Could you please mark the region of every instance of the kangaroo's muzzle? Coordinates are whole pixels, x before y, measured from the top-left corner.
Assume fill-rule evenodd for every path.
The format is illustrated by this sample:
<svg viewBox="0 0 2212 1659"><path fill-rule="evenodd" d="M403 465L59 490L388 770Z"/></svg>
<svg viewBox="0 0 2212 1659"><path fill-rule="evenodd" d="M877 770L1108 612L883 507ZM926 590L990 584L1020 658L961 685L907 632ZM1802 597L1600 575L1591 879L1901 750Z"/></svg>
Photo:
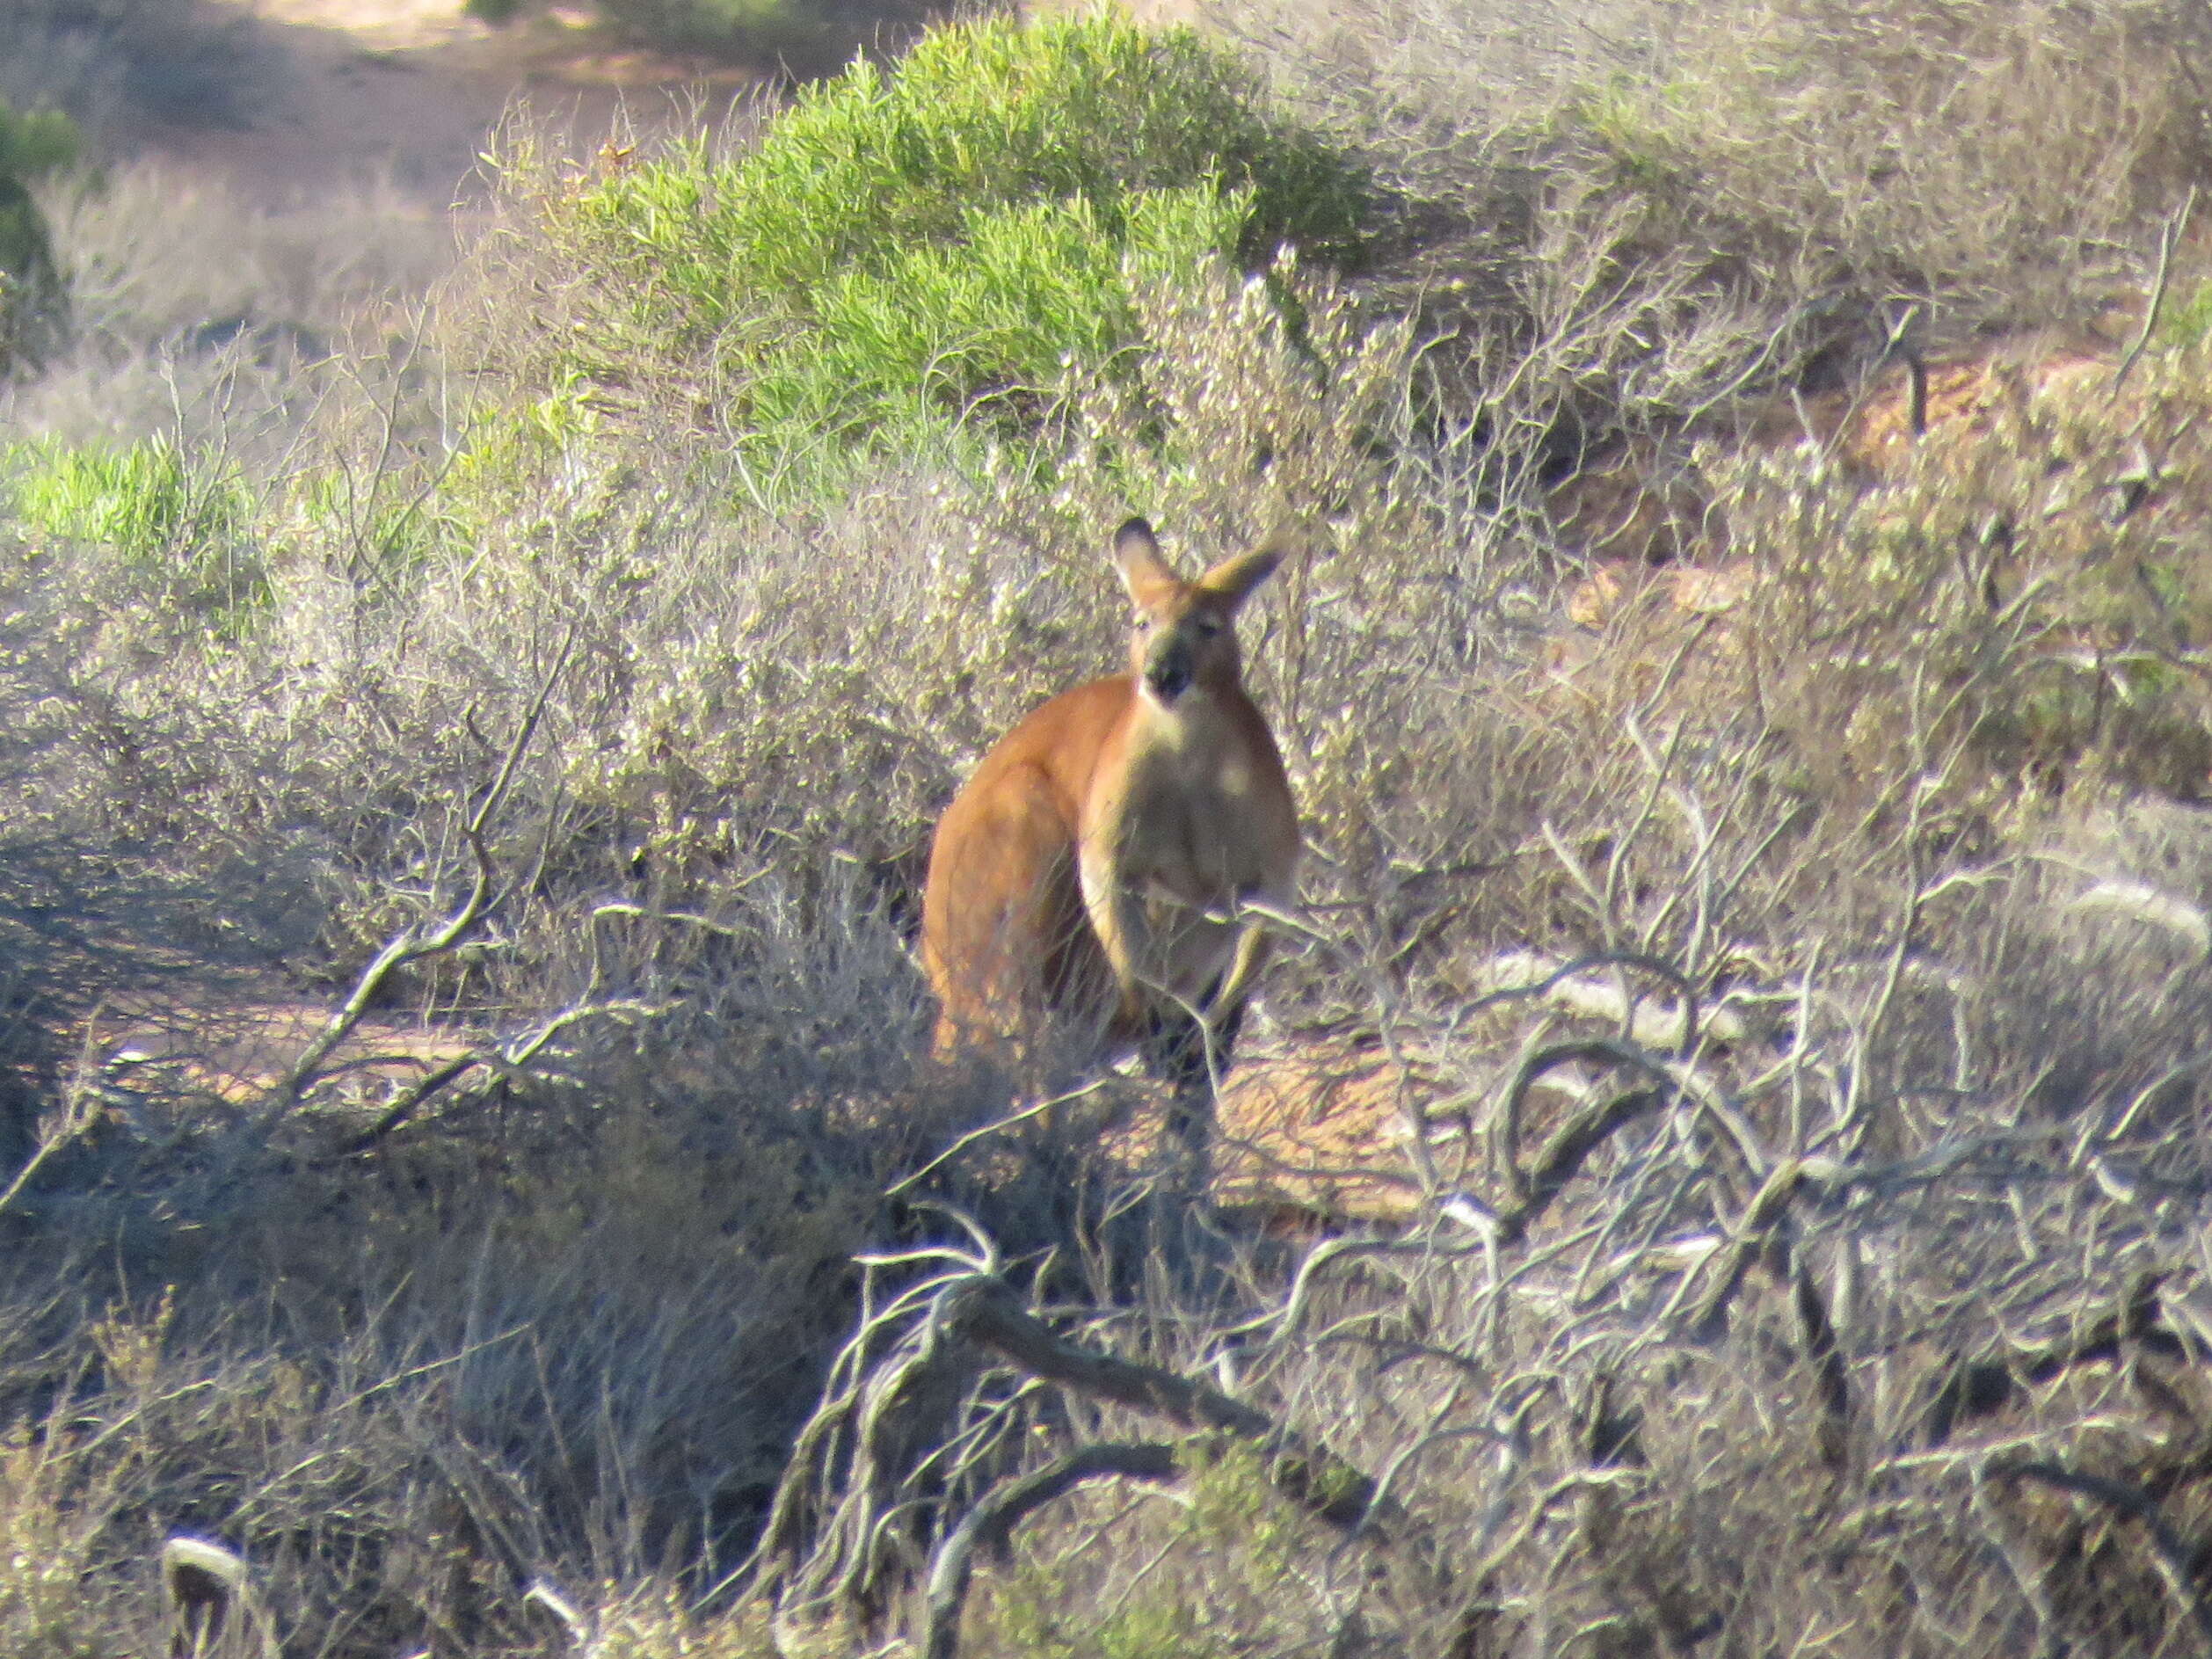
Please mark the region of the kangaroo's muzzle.
<svg viewBox="0 0 2212 1659"><path fill-rule="evenodd" d="M1178 641L1154 651L1146 661L1144 676L1145 686L1162 706L1171 705L1191 684L1193 676L1190 653L1187 646Z"/></svg>

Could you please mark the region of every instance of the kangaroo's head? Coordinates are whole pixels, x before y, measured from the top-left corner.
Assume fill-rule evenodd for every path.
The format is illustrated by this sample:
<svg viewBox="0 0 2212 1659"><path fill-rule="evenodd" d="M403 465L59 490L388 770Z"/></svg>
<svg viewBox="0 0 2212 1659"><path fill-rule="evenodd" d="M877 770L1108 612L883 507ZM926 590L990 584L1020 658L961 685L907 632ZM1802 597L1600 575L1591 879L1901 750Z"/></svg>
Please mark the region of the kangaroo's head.
<svg viewBox="0 0 2212 1659"><path fill-rule="evenodd" d="M1141 695L1170 709L1194 688L1234 690L1241 683L1241 659L1234 632L1234 618L1241 603L1281 563L1283 549L1273 543L1222 561L1195 582L1185 582L1164 559L1149 523L1135 517L1121 526L1115 538L1115 558L1135 610L1131 641L1131 665Z"/></svg>

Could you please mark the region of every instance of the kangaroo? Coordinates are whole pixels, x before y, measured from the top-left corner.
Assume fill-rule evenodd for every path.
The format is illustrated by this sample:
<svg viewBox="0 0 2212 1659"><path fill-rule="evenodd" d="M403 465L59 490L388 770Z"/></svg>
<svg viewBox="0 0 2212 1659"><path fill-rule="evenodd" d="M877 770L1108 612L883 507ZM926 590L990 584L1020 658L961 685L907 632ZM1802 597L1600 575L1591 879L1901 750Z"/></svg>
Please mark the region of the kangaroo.
<svg viewBox="0 0 2212 1659"><path fill-rule="evenodd" d="M1299 852L1297 811L1268 723L1244 691L1233 622L1239 608L1283 559L1277 542L1223 561L1194 582L1184 582L1163 557L1150 525L1139 517L1116 534L1115 560L1134 608L1128 673L1082 684L1036 709L989 752L942 817L932 847L923 908L923 964L940 1001L939 1051L975 1044L1017 1046L1048 1017L1070 1023L1100 1058L1136 1046L1151 1070L1190 1091L1224 1064L1270 942L1245 906L1291 903Z"/></svg>

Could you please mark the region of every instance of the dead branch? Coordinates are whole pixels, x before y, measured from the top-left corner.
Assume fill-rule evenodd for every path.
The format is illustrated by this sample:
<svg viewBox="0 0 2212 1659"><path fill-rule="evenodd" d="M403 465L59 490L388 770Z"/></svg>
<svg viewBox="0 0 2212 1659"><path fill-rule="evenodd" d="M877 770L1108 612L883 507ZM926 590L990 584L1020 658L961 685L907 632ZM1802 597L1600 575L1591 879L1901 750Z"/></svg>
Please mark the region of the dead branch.
<svg viewBox="0 0 2212 1659"><path fill-rule="evenodd" d="M1851 1405L1848 1363L1844 1354L1824 1298L1804 1258L1802 1250L1790 1249L1793 1303L1807 1357L1815 1369L1823 1409L1818 1445L1823 1462L1832 1469L1840 1469L1847 1459Z"/></svg>
<svg viewBox="0 0 2212 1659"><path fill-rule="evenodd" d="M521 1073L561 1032L593 1018L638 1019L666 1014L666 1007L628 999L609 1001L583 1004L565 1009L505 1044L478 1047L437 1066L393 1097L372 1124L344 1146L339 1156L349 1157L367 1152L407 1122L426 1102L471 1072L482 1070L509 1078Z"/></svg>
<svg viewBox="0 0 2212 1659"><path fill-rule="evenodd" d="M779 1629L844 1603L870 1626L884 1613L892 1577L920 1571L913 1552L931 1513L952 1509L978 1475L1008 1412L1045 1385L1164 1420L1193 1435L1222 1437L1259 1449L1266 1478L1290 1503L1374 1548L1388 1548L1412 1524L1369 1475L1264 1412L1161 1367L1108 1356L1063 1339L1026 1308L986 1248L978 1257L941 1248L923 1255L964 1263L965 1270L935 1275L878 1310L864 1306L861 1329L833 1365L822 1405L800 1435L758 1549L742 1571L753 1580L746 1596L769 1598ZM921 1608L931 1653L950 1653L978 1547L1000 1552L1022 1518L1082 1481L1114 1474L1171 1479L1180 1448L1114 1444L1081 1450L1044 1470L987 1490L930 1555ZM999 1364L1027 1379L1008 1400L992 1401L986 1382Z"/></svg>
<svg viewBox="0 0 2212 1659"><path fill-rule="evenodd" d="M169 1659L275 1659L280 1647L246 1562L232 1551L210 1540L178 1535L167 1540L161 1553L162 1581L170 1612Z"/></svg>
<svg viewBox="0 0 2212 1659"><path fill-rule="evenodd" d="M1649 954L1626 951L1599 952L1564 960L1534 950L1516 950L1497 956L1480 969L1486 993L1469 1006L1469 1013L1510 1000L1526 998L1546 1001L1569 1014L1610 1020L1626 1028L1625 1036L1641 1045L1686 1053L1706 1034L1723 1043L1741 1042L1748 1032L1742 1016L1724 1009L1706 1010L1692 981L1671 964ZM1647 1004L1629 994L1619 975L1609 979L1594 971L1606 967L1634 970L1665 981L1675 989L1678 1001Z"/></svg>
<svg viewBox="0 0 2212 1659"><path fill-rule="evenodd" d="M354 1155L371 1149L408 1120L423 1103L462 1077L485 1065L487 1057L480 1051L459 1056L435 1067L395 1095L377 1119L345 1146L346 1155Z"/></svg>
<svg viewBox="0 0 2212 1659"><path fill-rule="evenodd" d="M1012 1531L1034 1512L1090 1481L1110 1478L1163 1481L1177 1479L1182 1472L1175 1445L1155 1443L1102 1443L1089 1445L1026 1476L1002 1483L986 1496L936 1549L926 1587L920 1646L926 1659L955 1659L961 1616L979 1550L1001 1563L1010 1558Z"/></svg>
<svg viewBox="0 0 2212 1659"><path fill-rule="evenodd" d="M1275 1326L1272 1341L1281 1342L1299 1329L1312 1297L1313 1285L1323 1270L1339 1262L1364 1257L1393 1255L1445 1256L1466 1255L1488 1247L1495 1222L1486 1214L1477 1212L1486 1236L1477 1242L1454 1246L1442 1245L1431 1239L1411 1240L1344 1238L1324 1241L1306 1254L1293 1279L1291 1292L1279 1310L1226 1328L1219 1334L1227 1337L1244 1335ZM1464 1202L1466 1195L1454 1195Z"/></svg>
<svg viewBox="0 0 2212 1659"><path fill-rule="evenodd" d="M1992 1472L1998 1459L1986 1457L1974 1462L1971 1506L2034 1620L2036 1628L2035 1659L2061 1659L2067 1650L2060 1631L2058 1612L2026 1527L2019 1517L1997 1499Z"/></svg>
<svg viewBox="0 0 2212 1659"><path fill-rule="evenodd" d="M1591 1037L1545 1045L1526 1055L1510 1080L1488 1125L1491 1161L1496 1175L1506 1182L1517 1207L1528 1197L1528 1180L1519 1163L1519 1143L1523 1116L1529 1095L1543 1075L1561 1066L1578 1063L1612 1065L1634 1064L1638 1051L1612 1038Z"/></svg>
<svg viewBox="0 0 2212 1659"><path fill-rule="evenodd" d="M1407 1517L1393 1504L1373 1515L1379 1489L1372 1477L1256 1408L1161 1368L1095 1352L1064 1340L1024 1311L1012 1289L998 1278L979 1274L947 1288L940 1296L940 1317L945 1328L1032 1376L1086 1395L1166 1419L1189 1430L1219 1432L1260 1445L1269 1452L1268 1478L1292 1502L1320 1518L1341 1527L1403 1524Z"/></svg>
<svg viewBox="0 0 2212 1659"><path fill-rule="evenodd" d="M1636 1467L1613 1467L1577 1469L1561 1477L1536 1499L1512 1533L1491 1549L1471 1576L1471 1582L1478 1586L1490 1578L1530 1541L1557 1504L1567 1496L1594 1488L1631 1488L1645 1484L1650 1478L1648 1472Z"/></svg>
<svg viewBox="0 0 2212 1659"><path fill-rule="evenodd" d="M910 1508L901 1496L944 1438L946 1425L965 1399L979 1369L974 1352L950 1330L939 1312L949 1279L941 1275L897 1298L881 1312L864 1310L862 1329L838 1358L823 1401L794 1446L760 1544L744 1569L753 1575L753 1592L774 1597L780 1619L842 1599L851 1603L871 1622L883 1607L884 1577L902 1540L891 1523ZM886 1333L903 1321L908 1327L879 1359L873 1353ZM949 1282L955 1288L970 1276L956 1274Z"/></svg>
<svg viewBox="0 0 2212 1659"><path fill-rule="evenodd" d="M1518 1243L1525 1237L1527 1231L1574 1179L1591 1153L1618 1130L1661 1105L1667 1096L1661 1089L1641 1088L1619 1094L1584 1108L1559 1128L1541 1153L1533 1169L1523 1176L1516 1165L1514 1184L1520 1195L1518 1202L1499 1217L1496 1228L1501 1244Z"/></svg>
<svg viewBox="0 0 2212 1659"><path fill-rule="evenodd" d="M2197 186L2192 184L2179 207L2162 222L2154 282L2140 329L2114 370L2111 389L2115 396L2146 351L2160 321L2169 285L2172 256L2184 234L2198 198Z"/></svg>
<svg viewBox="0 0 2212 1659"><path fill-rule="evenodd" d="M550 1582L542 1578L533 1582L521 1597L525 1609L538 1612L571 1649L584 1650L589 1647L592 1636L592 1623L572 1601Z"/></svg>
<svg viewBox="0 0 2212 1659"><path fill-rule="evenodd" d="M1730 1233L1728 1243L1711 1259L1713 1277L1689 1319L1688 1327L1693 1333L1712 1330L1722 1321L1748 1270L1768 1248L1770 1234L1781 1221L1808 1176L1804 1160L1789 1160L1776 1168L1747 1206L1743 1215Z"/></svg>
<svg viewBox="0 0 2212 1659"><path fill-rule="evenodd" d="M12 1209L50 1161L90 1131L98 1120L98 1097L94 1085L98 1068L96 1033L101 1010L96 1008L87 1021L85 1035L71 1079L64 1089L59 1107L39 1124L31 1155L0 1190L0 1215Z"/></svg>
<svg viewBox="0 0 2212 1659"><path fill-rule="evenodd" d="M462 831L474 866L469 889L461 904L439 925L412 924L391 938L360 975L348 998L308 1044L273 1088L252 1127L255 1139L265 1138L297 1103L319 1074L326 1060L360 1023L393 976L403 966L453 950L475 928L490 906L496 870L484 837L491 817L504 800L569 660L576 636L572 625L508 746L495 778Z"/></svg>
<svg viewBox="0 0 2212 1659"><path fill-rule="evenodd" d="M1845 1460L1851 1408L1847 1366L1823 1292L1784 1225L1792 1202L1810 1181L1837 1175L1826 1160L1792 1159L1778 1167L1754 1197L1726 1242L1699 1265L1713 1275L1686 1322L1691 1332L1709 1332L1720 1326L1752 1265L1764 1262L1777 1280L1788 1288L1806 1357L1815 1370L1822 1408L1818 1445L1824 1463L1839 1469Z"/></svg>
<svg viewBox="0 0 2212 1659"><path fill-rule="evenodd" d="M1990 1481L2032 1481L2059 1491L2092 1498L2140 1524L2149 1537L2162 1581L2179 1608L2195 1627L2200 1652L2212 1652L2212 1609L2193 1586L2193 1553L2166 1522L2157 1501L2140 1488L2125 1481L2070 1468L2054 1460L1994 1461L1985 1473Z"/></svg>
<svg viewBox="0 0 2212 1659"><path fill-rule="evenodd" d="M1925 1420L1925 1440L1930 1447L1941 1446L1961 1423L1997 1412L2034 1384L2047 1381L2079 1364L2114 1359L2129 1342L2164 1347L2179 1357L2187 1353L2185 1343L2161 1321L2163 1273L2143 1273L2133 1281L2118 1306L2085 1321L2061 1341L2013 1353L1958 1360L1931 1402Z"/></svg>
<svg viewBox="0 0 2212 1659"><path fill-rule="evenodd" d="M1614 1037L1573 1039L1545 1046L1528 1055L1516 1070L1489 1124L1492 1162L1512 1190L1517 1207L1525 1205L1533 1196L1535 1177L1523 1171L1518 1161L1521 1124L1528 1095L1544 1074L1565 1064L1583 1063L1638 1069L1652 1079L1659 1093L1648 1101L1624 1095L1617 1105L1634 1101L1636 1110L1604 1124L1576 1119L1588 1143L1565 1146L1557 1136L1545 1155L1572 1151L1572 1164L1560 1178L1562 1186L1592 1149L1616 1129L1664 1097L1684 1095L1716 1126L1754 1181L1765 1179L1767 1161L1741 1118L1710 1081L1691 1065L1665 1060L1634 1044Z"/></svg>
<svg viewBox="0 0 2212 1659"><path fill-rule="evenodd" d="M1101 1091L1110 1080L1102 1076L1067 1092L1057 1094L959 1136L947 1148L918 1168L884 1189L884 1197L894 1198L913 1187L979 1141L1032 1119L1059 1107L1067 1105Z"/></svg>

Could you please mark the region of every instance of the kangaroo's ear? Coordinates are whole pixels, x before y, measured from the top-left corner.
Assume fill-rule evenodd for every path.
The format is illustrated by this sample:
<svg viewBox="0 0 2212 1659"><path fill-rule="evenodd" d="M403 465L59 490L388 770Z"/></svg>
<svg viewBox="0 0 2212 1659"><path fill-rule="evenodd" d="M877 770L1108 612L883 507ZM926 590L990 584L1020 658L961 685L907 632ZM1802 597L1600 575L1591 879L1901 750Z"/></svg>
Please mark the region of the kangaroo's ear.
<svg viewBox="0 0 2212 1659"><path fill-rule="evenodd" d="M1149 522L1139 516L1124 522L1115 535L1114 555L1123 582L1133 601L1141 607L1161 597L1164 591L1181 587L1180 578L1163 557Z"/></svg>
<svg viewBox="0 0 2212 1659"><path fill-rule="evenodd" d="M1241 605L1281 564L1288 549L1281 540L1272 540L1253 550L1225 559L1207 571L1196 586L1223 599L1232 609Z"/></svg>

